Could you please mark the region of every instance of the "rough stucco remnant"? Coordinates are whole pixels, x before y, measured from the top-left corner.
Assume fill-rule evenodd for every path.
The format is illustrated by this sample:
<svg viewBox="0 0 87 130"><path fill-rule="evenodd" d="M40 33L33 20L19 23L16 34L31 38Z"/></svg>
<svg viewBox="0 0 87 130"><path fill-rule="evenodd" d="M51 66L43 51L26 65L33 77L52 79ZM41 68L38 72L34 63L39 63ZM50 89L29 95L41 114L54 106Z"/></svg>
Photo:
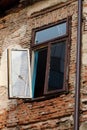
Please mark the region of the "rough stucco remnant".
<svg viewBox="0 0 87 130"><path fill-rule="evenodd" d="M87 122L83 123L82 123L81 127L80 125L80 130L87 130Z"/></svg>
<svg viewBox="0 0 87 130"><path fill-rule="evenodd" d="M55 0L51 1L49 0L45 0L47 2L44 2L44 0L42 1L33 5L33 9L32 6L30 6L28 7L28 11L27 15L29 16L33 13L41 10L45 8L49 8L48 7L56 5L62 3L69 1L67 0Z"/></svg>
<svg viewBox="0 0 87 130"><path fill-rule="evenodd" d="M83 45L82 48L82 53L83 51L82 55L83 59L82 57L82 63L85 65L87 65L87 35L85 33L83 36L82 43L85 43L81 45Z"/></svg>

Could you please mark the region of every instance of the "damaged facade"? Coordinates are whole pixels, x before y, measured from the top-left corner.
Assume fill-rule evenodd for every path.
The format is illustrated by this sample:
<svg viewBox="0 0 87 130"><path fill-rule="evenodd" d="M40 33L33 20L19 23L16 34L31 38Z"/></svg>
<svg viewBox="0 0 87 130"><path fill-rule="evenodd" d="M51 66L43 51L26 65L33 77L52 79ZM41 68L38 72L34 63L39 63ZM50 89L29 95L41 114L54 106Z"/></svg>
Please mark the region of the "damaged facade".
<svg viewBox="0 0 87 130"><path fill-rule="evenodd" d="M8 0L7 5L4 0L0 4L0 15L1 13L0 22L0 129L3 130L74 130L75 110L75 103L76 79L76 67L77 61L76 57L77 53L77 45L78 11L78 0L46 0L39 1L41 0L31 0L27 2L27 0L22 0L15 3L13 0L11 5L11 0ZM32 60L32 52L38 54L39 59L38 61L38 66L42 66L43 62L43 67L39 70L40 67L38 67L38 73L34 72L35 76L40 78L42 75L43 79L41 81L37 77L37 83L34 84L35 88L34 90L34 94L33 98L29 99L18 99L20 98L13 99L9 98L9 94L8 86L9 88L8 77L8 67L7 63L8 63L7 49L15 49L19 50L25 49L29 49L30 57L30 63ZM86 125L87 117L87 71L87 44L86 46L87 38L87 1L83 0L82 3L82 35L81 58L81 80L80 91L79 122L79 126L81 130L85 130L84 128L87 124ZM49 72L51 67L55 70L62 73L63 71L63 76L58 76L62 78L56 80L55 89L54 89L46 84L50 83L54 85L55 78L49 76ZM57 59L52 58L52 64L49 68L50 61L49 61L51 53L52 50L55 54L54 47L58 48L57 53L61 49L60 55L64 55L59 57L58 62L58 69L55 69L56 68L55 64L57 64ZM52 27L56 27L57 25L57 29L61 29L60 33L55 37L56 33L50 34L54 31ZM42 34L47 30L50 35L46 37L46 34ZM58 83L63 87L56 89L56 87ZM64 59L64 63L62 60L63 67L61 67L60 59ZM43 86L40 90L39 84ZM44 76L42 74L42 72L47 74ZM47 78L51 77L49 81ZM57 75L52 72L51 74ZM33 79L34 83L35 81L34 77ZM63 80L63 82L58 82ZM40 70L44 69L44 71ZM53 91L49 90L52 89ZM52 55L53 57L53 52Z"/></svg>

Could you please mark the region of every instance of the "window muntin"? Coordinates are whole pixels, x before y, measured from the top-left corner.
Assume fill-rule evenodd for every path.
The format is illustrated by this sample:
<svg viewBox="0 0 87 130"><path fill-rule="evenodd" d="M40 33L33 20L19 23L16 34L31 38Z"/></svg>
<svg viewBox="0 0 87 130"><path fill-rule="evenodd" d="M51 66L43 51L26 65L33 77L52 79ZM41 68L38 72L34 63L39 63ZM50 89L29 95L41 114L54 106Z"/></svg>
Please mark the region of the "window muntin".
<svg viewBox="0 0 87 130"><path fill-rule="evenodd" d="M54 24L54 26L49 26L41 30L42 29L38 29L34 30L34 40L32 45L32 49L33 59L34 61L32 62L33 64L33 69L32 73L35 78L32 82L33 84L33 98L38 98L43 96L47 96L48 94L53 95L61 92L65 92L69 89L67 89L68 74L65 73L69 72L65 70L67 70L68 60L68 52L67 54L68 48L68 40L69 36L68 30L69 32L68 25L68 19L65 20L58 24ZM37 73L36 75L34 72L35 68L36 68L34 63L35 61L35 53L39 53L37 52L44 49L47 49L46 53L45 62L44 76L43 81L44 81L41 86L42 88L42 92L39 91L39 89L40 90L38 86L39 86L39 80L38 79L37 88L35 83L36 82ZM55 36L55 33L54 36L46 39L45 35L43 35L43 40L40 39L39 42L36 43L37 37L38 32L40 38L40 32L42 37L42 32L52 27L55 27L57 25L65 26L65 32L60 35ZM56 48L58 52L57 51L58 55L59 56L53 55L53 53L55 49L53 48ZM38 93L42 93L41 95L37 94L38 95L35 95L36 91L38 91L40 92ZM42 70L42 73L40 73L41 76L43 72ZM49 30L49 34L50 36L50 32ZM59 84L58 82L59 80L60 82ZM53 85L54 83L54 87L53 89ZM42 58L44 59L43 55ZM62 26L61 29L63 28ZM37 65L38 67L38 62ZM38 69L40 68L39 66ZM54 79L55 76L55 81ZM62 30L61 32L63 32ZM62 53L61 51L62 49ZM56 62L56 66L55 64ZM61 82L60 80L61 78ZM34 80L35 82L33 82ZM57 85L56 84L57 81ZM66 25L63 25L64 24Z"/></svg>
<svg viewBox="0 0 87 130"><path fill-rule="evenodd" d="M67 31L66 26L67 28L67 26L66 22L62 23L61 23L48 28L41 30L36 32L35 39L35 44L39 44L46 41L59 37L65 35Z"/></svg>

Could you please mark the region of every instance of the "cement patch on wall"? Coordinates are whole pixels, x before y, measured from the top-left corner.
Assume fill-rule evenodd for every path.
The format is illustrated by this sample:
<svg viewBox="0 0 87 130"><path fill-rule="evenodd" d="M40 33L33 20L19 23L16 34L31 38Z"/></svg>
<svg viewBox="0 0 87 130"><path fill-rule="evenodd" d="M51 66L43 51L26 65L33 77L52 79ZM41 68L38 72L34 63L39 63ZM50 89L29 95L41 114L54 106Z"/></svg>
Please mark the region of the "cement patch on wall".
<svg viewBox="0 0 87 130"><path fill-rule="evenodd" d="M11 49L12 48L17 49L21 49L21 46L19 45L14 44L12 45L7 47L4 51L2 55L0 67L0 86L6 86L7 88L7 79L8 81L7 74L7 49Z"/></svg>
<svg viewBox="0 0 87 130"><path fill-rule="evenodd" d="M4 43L2 47L3 53L2 52L2 57L0 63L0 86L7 86L7 49L13 49L11 48L17 49L21 49L23 48L19 45L21 40L22 39L23 39L26 33L26 27L27 29L26 25L23 25L22 27L15 31L15 32L4 39Z"/></svg>

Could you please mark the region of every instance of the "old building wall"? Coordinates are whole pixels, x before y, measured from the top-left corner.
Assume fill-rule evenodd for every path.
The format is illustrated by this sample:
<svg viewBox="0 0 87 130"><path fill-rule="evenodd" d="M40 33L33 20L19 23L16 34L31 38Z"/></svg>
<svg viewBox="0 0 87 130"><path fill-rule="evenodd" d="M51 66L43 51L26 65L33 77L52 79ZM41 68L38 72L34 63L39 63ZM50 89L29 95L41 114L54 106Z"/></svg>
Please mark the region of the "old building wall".
<svg viewBox="0 0 87 130"><path fill-rule="evenodd" d="M48 0L46 2L44 1L39 2L33 5L27 7L19 11L14 11L4 17L0 19L0 129L3 130L42 130L40 129L46 130L44 129L51 130L73 130L74 116L74 101L75 85L76 67L75 69L76 63L76 56L77 34L77 15L78 11L77 10L78 2L74 0L71 1L65 0L60 1L56 0L52 1ZM25 103L24 100L15 99L9 100L8 97L8 88L7 67L7 48L18 48L16 49L25 48L30 48L31 41L32 35L32 29L58 21L68 17L69 16L71 17L70 28L70 42L71 45L70 50L70 54L69 75L69 80L68 84L69 92L66 94L61 94L61 95L51 99L37 102L38 101L29 102ZM85 113L81 115L81 121L86 121L86 102L85 104L86 96L86 64L86 59L84 55L86 55L86 30L85 32L83 28L83 42L84 44L82 49L84 60L82 57L82 84L81 88L82 92L81 105L81 110ZM86 18L86 1L84 1L84 14ZM66 2L65 4L63 3Z"/></svg>
<svg viewBox="0 0 87 130"><path fill-rule="evenodd" d="M85 0L84 0L83 5L83 13L82 11L83 15L83 19L82 30L82 61L81 65L82 63L81 72L81 79L82 83L81 81L81 87L80 91L81 95L80 106L81 116L80 114L80 119L81 123L80 121L81 125L80 130L86 130L87 126L87 1Z"/></svg>

